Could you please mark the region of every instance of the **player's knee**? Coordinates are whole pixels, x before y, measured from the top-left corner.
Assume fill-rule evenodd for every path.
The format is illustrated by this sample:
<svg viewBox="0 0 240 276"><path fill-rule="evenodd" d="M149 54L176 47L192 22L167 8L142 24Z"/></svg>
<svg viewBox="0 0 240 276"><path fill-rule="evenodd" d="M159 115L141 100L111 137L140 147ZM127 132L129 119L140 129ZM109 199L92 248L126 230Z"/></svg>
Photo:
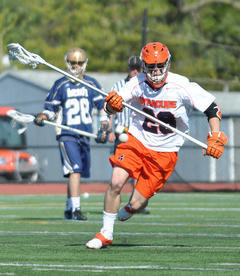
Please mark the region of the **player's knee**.
<svg viewBox="0 0 240 276"><path fill-rule="evenodd" d="M110 189L115 192L118 193L120 193L122 188L124 184L125 183L119 180L121 179L116 178L112 178L109 184Z"/></svg>

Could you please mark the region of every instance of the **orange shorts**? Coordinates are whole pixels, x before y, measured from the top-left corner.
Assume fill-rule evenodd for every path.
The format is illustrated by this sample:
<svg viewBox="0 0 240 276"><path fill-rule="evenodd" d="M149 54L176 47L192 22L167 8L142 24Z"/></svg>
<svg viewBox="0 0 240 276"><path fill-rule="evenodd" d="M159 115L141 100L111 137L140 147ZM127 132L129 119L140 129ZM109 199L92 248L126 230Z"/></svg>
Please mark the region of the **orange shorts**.
<svg viewBox="0 0 240 276"><path fill-rule="evenodd" d="M148 149L138 140L130 134L128 132L128 141L117 146L115 154L109 158L111 165L117 164L123 168L129 173L129 177L132 178L138 179L137 183L136 188L140 194L147 198L151 198L155 193L159 191L170 176L171 175L178 160L177 152L158 152Z"/></svg>
<svg viewBox="0 0 240 276"><path fill-rule="evenodd" d="M177 152L159 152L148 149L138 140L130 134L128 132L128 141L117 146L115 154L109 158L111 165L117 164L123 168L129 173L129 177L132 178L138 179L137 183L136 188L140 194L146 198L150 198L157 192L161 189L163 185L171 175L177 163L178 159Z"/></svg>

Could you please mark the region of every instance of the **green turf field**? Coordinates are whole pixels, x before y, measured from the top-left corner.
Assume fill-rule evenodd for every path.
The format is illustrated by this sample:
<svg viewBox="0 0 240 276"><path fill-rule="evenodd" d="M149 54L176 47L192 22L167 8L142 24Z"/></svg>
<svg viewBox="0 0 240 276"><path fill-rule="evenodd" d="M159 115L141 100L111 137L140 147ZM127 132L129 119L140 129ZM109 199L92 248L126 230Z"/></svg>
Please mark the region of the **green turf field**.
<svg viewBox="0 0 240 276"><path fill-rule="evenodd" d="M20 195L0 196L0 275L37 275L41 276L50 275L174 275L240 275L240 193L160 193L152 198L148 207L150 215L136 215L126 222L116 222L113 243L111 247L99 250L89 250L84 246L88 240L92 239L102 226L103 195L91 195L87 198L81 198L83 212L89 217L87 222L66 221L62 220L65 204L65 195ZM129 195L122 195L122 204L128 201Z"/></svg>

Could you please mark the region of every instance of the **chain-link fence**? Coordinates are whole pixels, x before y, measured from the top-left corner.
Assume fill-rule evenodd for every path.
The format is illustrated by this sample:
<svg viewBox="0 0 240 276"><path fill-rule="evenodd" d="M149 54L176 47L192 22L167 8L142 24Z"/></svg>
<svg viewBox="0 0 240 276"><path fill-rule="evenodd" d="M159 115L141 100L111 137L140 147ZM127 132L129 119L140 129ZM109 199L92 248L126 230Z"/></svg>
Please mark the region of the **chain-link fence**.
<svg viewBox="0 0 240 276"><path fill-rule="evenodd" d="M240 165L240 142L238 138L240 130L240 115L228 114L230 115L224 115L221 121L221 129L228 137L228 142L222 155L218 160L208 156L203 156L201 148L200 147L187 140L179 152L179 160L173 173L168 182L183 182L187 183L192 182L240 182L240 171L238 168ZM205 143L207 133L209 130L208 124L205 116L195 111L190 117L190 135Z"/></svg>
<svg viewBox="0 0 240 276"><path fill-rule="evenodd" d="M38 127L33 124L29 124L27 129L24 134L26 139L21 139L26 142L22 147L19 145L15 147L12 144L9 148L7 141L17 135L17 128L6 128L6 122L1 121L0 130L0 142L1 146L0 155L0 182L12 181L21 182L21 181L38 182L66 182L62 172L59 150L55 135L55 130L53 126ZM207 156L203 157L201 147L187 140L179 152L179 160L173 173L168 182L182 182L186 183L193 182L240 182L240 171L238 168L240 164L240 141L238 138L240 135L240 115L229 114L223 116L221 123L221 130L227 135L229 140L221 158L217 160ZM96 143L91 137L91 178L87 179L82 179L82 182L108 182L111 176L112 168L109 162L109 158L113 153L113 144L109 143L103 145ZM193 112L190 118L190 135L200 141L205 142L207 133L209 129L206 116L198 112ZM96 133L99 123L98 119L95 114L94 119L94 132ZM27 156L25 152L31 153Z"/></svg>

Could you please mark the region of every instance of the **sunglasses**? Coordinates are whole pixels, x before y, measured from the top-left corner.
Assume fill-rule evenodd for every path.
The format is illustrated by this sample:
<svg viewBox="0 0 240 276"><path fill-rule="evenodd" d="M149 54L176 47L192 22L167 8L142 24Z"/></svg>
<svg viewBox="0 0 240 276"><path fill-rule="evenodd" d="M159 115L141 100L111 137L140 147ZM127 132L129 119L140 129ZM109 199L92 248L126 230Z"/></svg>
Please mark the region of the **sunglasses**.
<svg viewBox="0 0 240 276"><path fill-rule="evenodd" d="M75 65L83 66L85 62L83 61L75 62L77 61L72 61L68 60L68 64L69 62L72 66Z"/></svg>

